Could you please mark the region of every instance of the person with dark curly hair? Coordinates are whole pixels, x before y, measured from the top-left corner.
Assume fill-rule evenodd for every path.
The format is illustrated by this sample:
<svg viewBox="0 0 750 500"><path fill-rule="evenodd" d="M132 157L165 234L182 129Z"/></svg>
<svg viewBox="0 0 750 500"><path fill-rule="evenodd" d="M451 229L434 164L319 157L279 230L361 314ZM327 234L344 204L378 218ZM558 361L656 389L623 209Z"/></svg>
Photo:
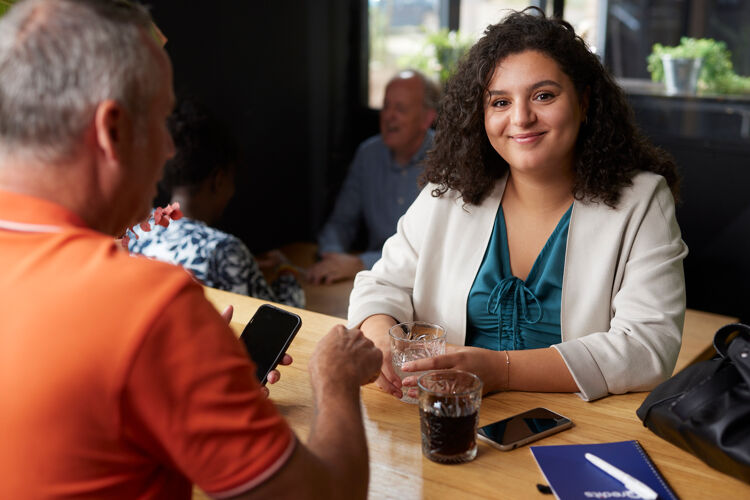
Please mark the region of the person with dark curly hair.
<svg viewBox="0 0 750 500"><path fill-rule="evenodd" d="M609 394L650 389L672 374L680 347L685 308L683 260L687 253L674 213L679 178L672 158L652 145L638 130L623 92L567 21L546 18L538 9L509 14L502 22L490 26L464 58L446 85L437 122L434 149L428 154L423 191L401 220L396 234L385 243L382 259L371 269L358 274L349 306L349 325L359 325L385 354L378 386L399 398L403 387L414 386L415 376L400 380L391 368L388 329L399 321L424 320L446 326L449 346L445 355L404 364L404 372L457 367L480 375L486 392L505 390L573 392L590 401Z"/></svg>
<svg viewBox="0 0 750 500"><path fill-rule="evenodd" d="M163 261L179 265L186 269L207 286L298 307L304 307L305 299L304 292L296 278L296 271L279 251L269 252L269 259L264 255L257 260L242 241L235 236L212 227L219 220L235 191L235 175L239 152L236 144L224 126L199 103L191 99L181 99L168 121L168 126L176 148L176 154L165 165L161 186L170 196L171 203L178 203L185 217L170 223L167 227L156 225L151 230L133 229L138 239L132 238L127 245L130 251ZM259 265L266 260L273 260L275 264L270 272L274 278L269 284Z"/></svg>

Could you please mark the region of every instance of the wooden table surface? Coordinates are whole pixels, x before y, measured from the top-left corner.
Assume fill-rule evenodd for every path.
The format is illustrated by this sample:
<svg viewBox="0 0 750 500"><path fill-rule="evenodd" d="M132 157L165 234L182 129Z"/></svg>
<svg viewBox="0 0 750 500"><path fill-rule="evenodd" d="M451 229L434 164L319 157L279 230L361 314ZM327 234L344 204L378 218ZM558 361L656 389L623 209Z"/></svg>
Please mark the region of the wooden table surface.
<svg viewBox="0 0 750 500"><path fill-rule="evenodd" d="M363 388L362 397L370 460L369 498L429 499L498 498L502 499L553 498L537 492L536 485L544 480L527 446L505 453L480 442L477 458L470 463L458 465L439 465L422 457L417 406L399 402L371 385ZM711 469L690 454L656 436L642 425L634 412L648 393L613 395L594 402L585 402L573 394L557 394L509 392L484 397L480 411L479 424L484 425L534 407L543 406L571 418L575 424L573 428L536 442L543 445L611 442L634 439L639 441L677 495L683 499L727 499L750 498L750 485ZM282 380L271 387L271 398L302 440L306 440L312 415L311 390L306 366L316 343L334 324L343 323L342 319L308 311L285 307L302 316L302 328L288 351L296 360L291 366L281 367ZM685 340L678 364L681 368L702 354L717 328L734 319L690 310L686 318ZM236 306L232 327L238 334L262 301L208 288L205 295L220 311L227 303ZM205 498L197 488L195 498Z"/></svg>

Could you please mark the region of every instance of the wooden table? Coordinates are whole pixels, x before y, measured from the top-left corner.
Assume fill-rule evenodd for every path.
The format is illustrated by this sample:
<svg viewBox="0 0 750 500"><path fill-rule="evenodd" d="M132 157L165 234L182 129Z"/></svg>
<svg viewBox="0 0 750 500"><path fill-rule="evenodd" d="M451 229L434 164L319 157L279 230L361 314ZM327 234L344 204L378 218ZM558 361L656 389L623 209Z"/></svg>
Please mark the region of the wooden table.
<svg viewBox="0 0 750 500"><path fill-rule="evenodd" d="M504 499L553 498L537 492L536 485L544 480L527 446L508 452L499 451L480 442L477 458L472 462L460 465L439 465L422 457L417 406L399 402L371 385L361 389L370 460L369 498L429 499L498 498ZM485 397L480 411L480 426L537 406L545 406L572 419L575 424L573 428L540 441L543 445L610 442L635 439L639 441L678 496L683 499L721 499L750 498L750 485L713 470L690 454L656 436L643 426L635 413L647 393L611 396L589 403L572 394L508 392ZM312 413L312 396L306 365L317 341L335 324L342 323L342 319L293 308L286 308L300 314L303 321L301 330L288 351L296 361L290 366L280 368L282 380L271 388L271 398L302 440L307 439ZM700 355L711 340L714 331L723 324L733 322L732 318L689 311L686 319L685 340L678 365L683 366ZM262 301L207 288L206 295L220 311L227 303L236 306L233 327L238 334ZM197 490L195 498L205 498Z"/></svg>

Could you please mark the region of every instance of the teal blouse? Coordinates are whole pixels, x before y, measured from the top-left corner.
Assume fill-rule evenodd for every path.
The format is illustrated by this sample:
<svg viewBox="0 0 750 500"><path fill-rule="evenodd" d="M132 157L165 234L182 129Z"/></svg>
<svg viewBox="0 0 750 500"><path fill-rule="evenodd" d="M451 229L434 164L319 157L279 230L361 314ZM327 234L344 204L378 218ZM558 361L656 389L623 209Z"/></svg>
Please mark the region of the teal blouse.
<svg viewBox="0 0 750 500"><path fill-rule="evenodd" d="M510 350L544 348L561 342L560 314L563 276L568 229L573 205L566 211L536 259L525 282L511 274L506 225L501 204L498 210L491 238L483 260L469 294L467 305L467 328L466 345L496 350Z"/></svg>

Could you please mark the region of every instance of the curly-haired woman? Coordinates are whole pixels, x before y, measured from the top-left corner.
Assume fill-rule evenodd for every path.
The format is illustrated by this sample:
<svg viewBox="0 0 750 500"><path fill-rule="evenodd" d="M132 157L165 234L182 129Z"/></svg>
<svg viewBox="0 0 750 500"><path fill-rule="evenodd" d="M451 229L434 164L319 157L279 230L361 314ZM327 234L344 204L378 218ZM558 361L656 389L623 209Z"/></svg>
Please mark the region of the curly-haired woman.
<svg viewBox="0 0 750 500"><path fill-rule="evenodd" d="M424 179L429 183L399 223L397 232L384 246L382 259L371 270L358 274L349 307L349 325L357 325L386 353L378 386L400 398L402 383L391 368L388 328L397 322L419 319L445 325L450 345L445 355L406 364L403 371L458 367L480 375L486 392L509 390L576 392L589 401L609 394L650 389L672 373L680 347L685 307L685 292L682 262L687 253L675 217L676 167L668 155L651 145L637 129L623 93L567 22L547 18L537 11L523 11L487 28L447 83L438 118L434 150L429 154Z"/></svg>

